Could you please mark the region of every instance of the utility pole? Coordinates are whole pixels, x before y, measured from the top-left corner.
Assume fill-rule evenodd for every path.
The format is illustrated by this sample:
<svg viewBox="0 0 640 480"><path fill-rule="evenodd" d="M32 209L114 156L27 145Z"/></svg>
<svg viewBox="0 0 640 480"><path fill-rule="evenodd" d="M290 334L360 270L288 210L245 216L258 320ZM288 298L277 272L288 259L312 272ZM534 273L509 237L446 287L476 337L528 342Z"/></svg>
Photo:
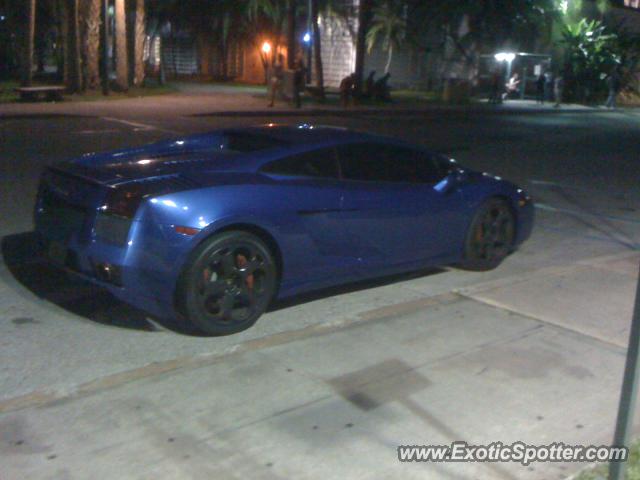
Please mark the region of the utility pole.
<svg viewBox="0 0 640 480"><path fill-rule="evenodd" d="M312 0L308 0L307 13L308 11L307 20L307 29L305 35L305 39L309 38L306 42L307 50L307 84L310 84L312 80L312 50L313 46L312 21Z"/></svg>

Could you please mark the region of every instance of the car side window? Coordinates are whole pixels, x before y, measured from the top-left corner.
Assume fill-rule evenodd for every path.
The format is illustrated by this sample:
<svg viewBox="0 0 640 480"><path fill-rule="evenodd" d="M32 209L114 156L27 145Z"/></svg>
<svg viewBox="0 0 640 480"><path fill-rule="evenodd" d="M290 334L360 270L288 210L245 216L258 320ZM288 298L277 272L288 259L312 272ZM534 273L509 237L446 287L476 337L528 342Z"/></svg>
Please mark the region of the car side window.
<svg viewBox="0 0 640 480"><path fill-rule="evenodd" d="M261 171L265 173L280 175L337 179L339 176L338 164L334 149L324 149L315 151L298 154L274 161L262 167Z"/></svg>
<svg viewBox="0 0 640 480"><path fill-rule="evenodd" d="M372 143L360 143L341 146L338 151L343 178L347 180L352 180L374 182L389 182L423 184L436 183L444 176L439 167L435 158L426 152L398 146Z"/></svg>
<svg viewBox="0 0 640 480"><path fill-rule="evenodd" d="M437 183L443 179L448 173L448 172L444 165L439 161L435 155L427 152L416 150L414 153L414 157L416 162L417 174L420 183L433 184Z"/></svg>

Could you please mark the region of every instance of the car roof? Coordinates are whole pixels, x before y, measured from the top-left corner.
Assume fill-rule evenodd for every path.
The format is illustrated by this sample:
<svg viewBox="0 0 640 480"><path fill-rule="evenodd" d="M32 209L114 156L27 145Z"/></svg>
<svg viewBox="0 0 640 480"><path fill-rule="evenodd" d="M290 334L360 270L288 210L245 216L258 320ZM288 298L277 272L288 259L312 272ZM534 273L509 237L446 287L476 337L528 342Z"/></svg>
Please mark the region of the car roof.
<svg viewBox="0 0 640 480"><path fill-rule="evenodd" d="M238 154L219 164L220 170L256 171L265 164L281 158L300 153L328 148L344 144L366 142L384 143L390 145L420 148L397 139L358 131L340 127L308 124L290 125L275 124L274 123L256 126L224 129L206 134L209 138L225 138L225 147L231 152Z"/></svg>

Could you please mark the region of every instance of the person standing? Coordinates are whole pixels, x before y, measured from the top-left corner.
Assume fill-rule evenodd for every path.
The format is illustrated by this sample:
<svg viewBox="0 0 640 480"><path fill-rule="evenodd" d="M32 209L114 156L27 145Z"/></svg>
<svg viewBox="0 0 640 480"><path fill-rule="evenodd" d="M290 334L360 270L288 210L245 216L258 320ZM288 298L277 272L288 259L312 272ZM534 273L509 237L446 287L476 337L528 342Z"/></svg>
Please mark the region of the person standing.
<svg viewBox="0 0 640 480"><path fill-rule="evenodd" d="M547 70L544 75L545 77L544 94L545 100L547 100L550 102L554 101L553 100L553 89L554 79L552 74L551 71Z"/></svg>
<svg viewBox="0 0 640 480"><path fill-rule="evenodd" d="M615 69L612 74L608 76L607 82L609 91L609 95L605 105L606 107L614 110L617 106L616 99L617 101L617 96L620 90L620 77L617 71Z"/></svg>
<svg viewBox="0 0 640 480"><path fill-rule="evenodd" d="M546 79L544 74L542 73L541 72L536 81L536 93L537 103L541 104L542 105L544 104L545 96L545 87Z"/></svg>
<svg viewBox="0 0 640 480"><path fill-rule="evenodd" d="M373 92L373 98L383 101L391 101L391 93L389 85L389 80L392 74L388 72L374 83Z"/></svg>
<svg viewBox="0 0 640 480"><path fill-rule="evenodd" d="M519 90L520 81L518 73L514 73L505 86L507 90L503 94L503 99L505 100L511 95L516 95Z"/></svg>
<svg viewBox="0 0 640 480"><path fill-rule="evenodd" d="M368 76L365 82L364 91L362 97L368 99L373 97L376 71L372 70Z"/></svg>
<svg viewBox="0 0 640 480"><path fill-rule="evenodd" d="M355 73L353 73L342 79L339 87L340 93L341 103L344 108L346 108L349 106L355 84Z"/></svg>
<svg viewBox="0 0 640 480"><path fill-rule="evenodd" d="M298 53L294 62L293 83L293 96L294 104L296 108L301 108L301 92L305 89L306 69L302 53Z"/></svg>
<svg viewBox="0 0 640 480"><path fill-rule="evenodd" d="M562 102L562 99L564 87L564 81L563 76L559 74L555 77L554 84L554 91L555 103L554 107L559 108Z"/></svg>
<svg viewBox="0 0 640 480"><path fill-rule="evenodd" d="M276 95L278 95L281 93L284 77L284 57L282 54L278 54L275 62L272 67L272 71L270 79L269 79L271 91L270 92L270 100L269 107L274 107Z"/></svg>

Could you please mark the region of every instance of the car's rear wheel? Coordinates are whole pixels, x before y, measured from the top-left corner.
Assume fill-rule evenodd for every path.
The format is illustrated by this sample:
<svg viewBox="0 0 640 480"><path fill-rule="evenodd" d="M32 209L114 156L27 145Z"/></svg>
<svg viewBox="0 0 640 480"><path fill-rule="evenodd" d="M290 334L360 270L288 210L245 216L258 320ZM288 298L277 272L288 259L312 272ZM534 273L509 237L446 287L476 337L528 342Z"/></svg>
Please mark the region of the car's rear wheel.
<svg viewBox="0 0 640 480"><path fill-rule="evenodd" d="M264 243L257 237L249 233L240 231L230 231L221 233L204 242L195 252L185 269L178 287L177 298L178 307L188 323L204 333L212 335L227 335L242 331L252 326L268 307L275 293L277 285L277 268L272 254Z"/></svg>
<svg viewBox="0 0 640 480"><path fill-rule="evenodd" d="M477 211L471 223L465 242L464 258L461 267L468 270L485 271L496 268L512 251L515 238L515 219L512 209L506 201L498 198L492 198L484 203Z"/></svg>

